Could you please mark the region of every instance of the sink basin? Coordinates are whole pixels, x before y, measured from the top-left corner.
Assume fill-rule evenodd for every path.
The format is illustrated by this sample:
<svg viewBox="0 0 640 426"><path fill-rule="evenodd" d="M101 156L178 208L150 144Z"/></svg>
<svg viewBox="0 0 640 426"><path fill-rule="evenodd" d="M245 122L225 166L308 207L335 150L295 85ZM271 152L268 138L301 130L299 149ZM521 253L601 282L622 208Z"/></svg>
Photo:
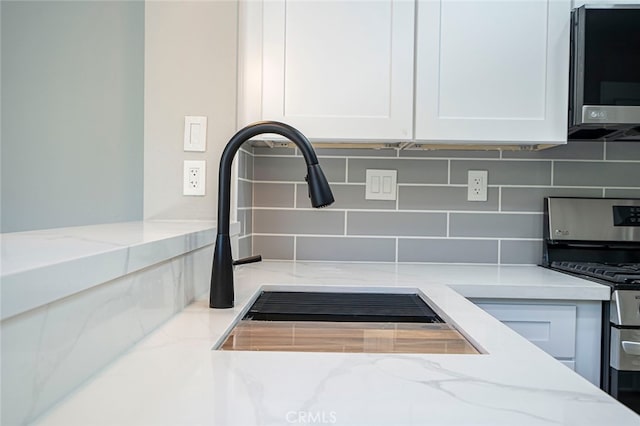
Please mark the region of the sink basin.
<svg viewBox="0 0 640 426"><path fill-rule="evenodd" d="M261 293L244 318L246 320L289 321L320 321L343 322L382 322L439 323L444 322L417 294L373 293L306 292L272 291L266 291Z"/></svg>
<svg viewBox="0 0 640 426"><path fill-rule="evenodd" d="M219 349L226 350L322 352L409 353L478 354L478 350L450 324L446 324L417 294L377 293L338 293L266 291L259 296L243 318L228 335Z"/></svg>

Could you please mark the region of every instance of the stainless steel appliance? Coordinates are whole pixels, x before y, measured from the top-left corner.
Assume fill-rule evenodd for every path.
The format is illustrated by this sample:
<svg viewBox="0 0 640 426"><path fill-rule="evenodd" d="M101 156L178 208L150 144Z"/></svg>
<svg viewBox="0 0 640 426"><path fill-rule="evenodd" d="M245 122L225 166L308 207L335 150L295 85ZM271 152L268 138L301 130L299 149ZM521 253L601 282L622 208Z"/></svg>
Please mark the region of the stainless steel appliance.
<svg viewBox="0 0 640 426"><path fill-rule="evenodd" d="M572 11L571 30L571 54L569 107L569 139L640 140L640 5L585 5Z"/></svg>
<svg viewBox="0 0 640 426"><path fill-rule="evenodd" d="M545 199L543 259L542 266L605 284L611 288L611 301L603 303L601 370L601 388L640 414L640 199L562 198L550 197Z"/></svg>

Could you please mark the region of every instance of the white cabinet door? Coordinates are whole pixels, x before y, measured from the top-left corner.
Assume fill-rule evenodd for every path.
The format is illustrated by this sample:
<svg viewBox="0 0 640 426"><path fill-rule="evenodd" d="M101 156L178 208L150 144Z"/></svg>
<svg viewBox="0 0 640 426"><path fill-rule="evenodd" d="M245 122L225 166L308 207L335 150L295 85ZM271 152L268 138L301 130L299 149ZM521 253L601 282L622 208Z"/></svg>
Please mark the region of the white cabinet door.
<svg viewBox="0 0 640 426"><path fill-rule="evenodd" d="M576 306L568 305L528 304L486 303L476 303L481 308L545 351L556 358L573 359L575 356L576 326L577 310Z"/></svg>
<svg viewBox="0 0 640 426"><path fill-rule="evenodd" d="M570 15L571 0L500 0L482 1L460 0L418 0L417 18L416 97L415 135L417 140L453 143L461 141L502 144L566 143L567 133Z"/></svg>
<svg viewBox="0 0 640 426"><path fill-rule="evenodd" d="M407 140L412 138L414 29L415 2L407 0L320 0L270 0L263 3L262 35L262 119L287 122L300 130L308 137L315 140L347 139L356 140Z"/></svg>
<svg viewBox="0 0 640 426"><path fill-rule="evenodd" d="M600 382L601 321L602 305L600 301L550 301L519 299L471 299L475 304L533 343L594 384L598 386Z"/></svg>

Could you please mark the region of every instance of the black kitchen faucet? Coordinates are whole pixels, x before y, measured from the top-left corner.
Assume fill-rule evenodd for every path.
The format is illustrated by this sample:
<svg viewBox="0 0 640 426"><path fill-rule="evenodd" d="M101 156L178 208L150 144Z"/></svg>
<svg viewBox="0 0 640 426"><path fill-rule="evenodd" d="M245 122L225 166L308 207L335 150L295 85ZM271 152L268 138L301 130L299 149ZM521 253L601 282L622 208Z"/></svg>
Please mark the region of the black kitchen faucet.
<svg viewBox="0 0 640 426"><path fill-rule="evenodd" d="M234 157L241 145L248 140L260 134L277 134L285 137L293 142L300 150L307 164L307 180L312 207L318 208L328 206L334 202L334 198L330 188L319 164L314 149L306 137L296 129L286 124L273 121L264 121L249 125L238 131L227 144L223 152L220 163L219 172L218 207L217 234L214 253L209 306L213 308L229 308L234 306L233 264L229 232L230 222L230 208L231 168Z"/></svg>

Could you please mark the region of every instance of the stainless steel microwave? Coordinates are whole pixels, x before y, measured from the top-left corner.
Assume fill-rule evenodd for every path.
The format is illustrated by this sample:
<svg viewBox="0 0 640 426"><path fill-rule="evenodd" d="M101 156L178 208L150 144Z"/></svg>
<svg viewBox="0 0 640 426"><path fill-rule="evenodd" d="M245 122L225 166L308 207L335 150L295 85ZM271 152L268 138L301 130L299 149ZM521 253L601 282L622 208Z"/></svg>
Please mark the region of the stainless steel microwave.
<svg viewBox="0 0 640 426"><path fill-rule="evenodd" d="M571 27L571 45L569 111L569 140L633 140L640 141L640 4L637 5L586 5L572 10Z"/></svg>

